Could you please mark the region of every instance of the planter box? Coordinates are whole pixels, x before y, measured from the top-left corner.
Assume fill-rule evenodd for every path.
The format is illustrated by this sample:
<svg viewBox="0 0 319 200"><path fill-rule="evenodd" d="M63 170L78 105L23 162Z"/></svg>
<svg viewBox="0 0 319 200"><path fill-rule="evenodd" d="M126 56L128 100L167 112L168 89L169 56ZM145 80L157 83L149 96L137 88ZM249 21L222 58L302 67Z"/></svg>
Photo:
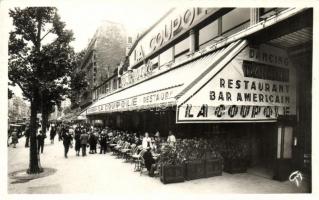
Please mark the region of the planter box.
<svg viewBox="0 0 319 200"><path fill-rule="evenodd" d="M191 180L203 178L205 177L205 162L201 160L197 160L199 161L186 161L185 164L185 179L187 180Z"/></svg>
<svg viewBox="0 0 319 200"><path fill-rule="evenodd" d="M183 182L184 180L184 169L183 165L162 165L160 171L160 179L164 184L168 183L172 183Z"/></svg>
<svg viewBox="0 0 319 200"><path fill-rule="evenodd" d="M224 165L224 171L232 174L235 173L245 173L247 171L248 165L248 161L245 159L237 159L233 160L229 159L231 160L225 160Z"/></svg>
<svg viewBox="0 0 319 200"><path fill-rule="evenodd" d="M215 176L219 176L222 175L222 166L223 162L222 159L211 159L209 160L205 160L205 176L206 178Z"/></svg>

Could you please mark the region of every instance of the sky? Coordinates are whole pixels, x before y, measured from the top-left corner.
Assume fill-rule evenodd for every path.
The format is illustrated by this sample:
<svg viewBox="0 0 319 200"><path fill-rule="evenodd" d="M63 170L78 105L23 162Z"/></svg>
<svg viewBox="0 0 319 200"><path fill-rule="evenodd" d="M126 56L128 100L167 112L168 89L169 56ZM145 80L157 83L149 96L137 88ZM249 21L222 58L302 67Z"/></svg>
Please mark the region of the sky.
<svg viewBox="0 0 319 200"><path fill-rule="evenodd" d="M149 4L141 6L140 4L126 4L124 5L120 3L110 2L102 2L98 4L69 4L57 5L58 11L62 21L66 22L66 28L73 30L75 40L71 44L74 48L76 52L78 52L85 48L94 34L101 21L106 20L121 23L125 28L128 35L134 38L137 34L142 32L152 25L171 8L170 7L158 4L155 6ZM10 87L17 96L22 96L22 92L19 87Z"/></svg>
<svg viewBox="0 0 319 200"><path fill-rule="evenodd" d="M94 4L81 4L77 6L58 6L58 12L60 15L62 20L66 22L67 28L73 30L75 38L75 40L72 44L76 51L79 51L85 48L88 44L89 39L91 39L95 31L102 20L107 20L120 23L125 27L128 35L135 37L137 33L141 32L149 27L153 24L162 16L169 10L169 7L157 6L143 6L131 4L127 5L106 3L98 5Z"/></svg>

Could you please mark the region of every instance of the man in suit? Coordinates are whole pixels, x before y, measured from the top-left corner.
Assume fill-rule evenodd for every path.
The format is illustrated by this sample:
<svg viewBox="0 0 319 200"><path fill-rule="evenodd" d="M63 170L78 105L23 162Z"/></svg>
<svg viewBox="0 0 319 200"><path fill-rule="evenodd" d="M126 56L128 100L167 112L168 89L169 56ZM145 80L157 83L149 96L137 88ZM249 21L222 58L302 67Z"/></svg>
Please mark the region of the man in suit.
<svg viewBox="0 0 319 200"><path fill-rule="evenodd" d="M105 132L104 129L100 135L100 154L102 154L102 151L105 155L107 148L106 150L107 146L107 137Z"/></svg>
<svg viewBox="0 0 319 200"><path fill-rule="evenodd" d="M44 136L46 135L42 133L42 130L40 130L37 136L36 136L38 144L38 152L39 154L41 149L41 153L43 153L44 145L44 141L46 136Z"/></svg>
<svg viewBox="0 0 319 200"><path fill-rule="evenodd" d="M86 149L89 137L85 130L86 129L82 129L82 132L80 137L82 150L82 156L86 156Z"/></svg>

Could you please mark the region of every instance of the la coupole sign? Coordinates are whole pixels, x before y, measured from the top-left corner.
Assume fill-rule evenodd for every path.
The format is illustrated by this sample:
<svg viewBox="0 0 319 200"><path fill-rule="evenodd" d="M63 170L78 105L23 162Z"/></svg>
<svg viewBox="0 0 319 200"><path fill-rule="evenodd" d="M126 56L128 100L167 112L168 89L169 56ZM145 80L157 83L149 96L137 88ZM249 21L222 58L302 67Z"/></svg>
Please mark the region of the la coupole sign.
<svg viewBox="0 0 319 200"><path fill-rule="evenodd" d="M177 8L171 13L166 17L157 25L144 36L138 43L130 56L130 63L134 64L142 60L149 55L154 51L162 47L164 44L168 43L172 40L188 30L206 17L219 10L215 8L192 8Z"/></svg>
<svg viewBox="0 0 319 200"><path fill-rule="evenodd" d="M296 74L295 69L285 51L281 49L267 45L261 45L258 47L247 47L240 53L195 94L185 102L179 103L177 114L177 123L228 121L246 122L244 121L275 121L279 115L292 115L296 114Z"/></svg>

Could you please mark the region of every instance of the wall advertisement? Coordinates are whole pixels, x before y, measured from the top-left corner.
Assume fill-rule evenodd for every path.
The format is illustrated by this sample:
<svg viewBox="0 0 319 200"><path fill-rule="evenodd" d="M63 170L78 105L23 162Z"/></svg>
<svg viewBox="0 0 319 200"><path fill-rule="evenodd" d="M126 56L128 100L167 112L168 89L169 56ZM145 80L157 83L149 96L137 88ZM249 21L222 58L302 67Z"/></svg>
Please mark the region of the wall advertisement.
<svg viewBox="0 0 319 200"><path fill-rule="evenodd" d="M232 121L244 122L247 121L273 121L277 119L278 115L292 115L296 114L296 75L295 70L287 54L284 50L264 44L257 47L247 47L241 52L206 84L191 97L184 102L178 102L177 113L177 123Z"/></svg>

